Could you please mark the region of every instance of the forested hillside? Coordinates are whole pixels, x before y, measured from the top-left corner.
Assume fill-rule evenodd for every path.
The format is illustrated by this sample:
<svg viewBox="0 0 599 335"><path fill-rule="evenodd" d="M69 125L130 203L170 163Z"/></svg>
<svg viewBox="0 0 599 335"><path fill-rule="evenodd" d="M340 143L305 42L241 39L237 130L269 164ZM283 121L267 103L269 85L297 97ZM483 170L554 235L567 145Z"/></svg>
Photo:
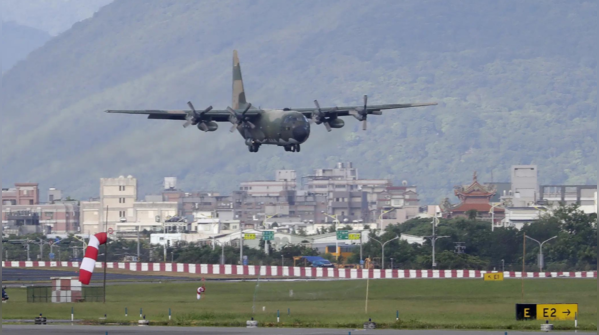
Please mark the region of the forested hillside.
<svg viewBox="0 0 599 335"><path fill-rule="evenodd" d="M597 179L597 3L593 1L352 1L259 1L129 0L117 1L105 7L91 19L78 23L3 75L2 143L3 186L16 181L39 181L44 186L58 186L77 197L94 196L98 191L98 178L128 173L140 178L142 193L158 191L163 176L178 176L184 189L232 191L242 180L271 178L277 168L296 168L302 176L313 168L333 166L336 161L353 161L365 178L386 178L418 185L425 204L449 196L453 185L469 181L475 169L482 180L509 181L509 167L514 164L539 164L542 183L595 183ZM323 105L359 104L362 94L369 94L371 104L428 101L440 102L433 107L386 112L383 116L370 118L369 131L362 132L357 121L348 118L346 128L327 133L322 125L315 128L300 154L285 153L281 148L264 146L257 155L248 152L239 134L230 134L225 124L215 133L203 133L194 128L182 129L181 122L153 121L141 117L104 114L105 109L149 108L182 109L190 99L196 106L224 108L231 103L231 50L239 50L249 102L264 107L311 107L315 98Z"/></svg>
<svg viewBox="0 0 599 335"><path fill-rule="evenodd" d="M6 22L2 21L2 36L0 42L2 66L2 72L4 72L12 67L14 64L23 59L32 51L40 47L52 37L45 32L29 27L20 25L13 22Z"/></svg>
<svg viewBox="0 0 599 335"><path fill-rule="evenodd" d="M23 25L35 28L53 35L57 35L71 27L73 23L89 18L101 7L113 1L113 0L31 0L25 1L21 0L2 0L2 19L5 21L13 21Z"/></svg>

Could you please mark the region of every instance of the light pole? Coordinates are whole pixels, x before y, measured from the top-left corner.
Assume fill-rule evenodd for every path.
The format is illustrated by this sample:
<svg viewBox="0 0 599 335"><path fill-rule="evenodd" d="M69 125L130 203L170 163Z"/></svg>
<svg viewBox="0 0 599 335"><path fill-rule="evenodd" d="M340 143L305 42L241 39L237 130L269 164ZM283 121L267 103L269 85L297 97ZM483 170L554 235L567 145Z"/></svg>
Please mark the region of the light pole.
<svg viewBox="0 0 599 335"><path fill-rule="evenodd" d="M539 244L540 249L538 263L540 271L541 272L543 271L544 261L543 251L542 249L544 244L552 240L557 238L559 236L555 236L548 239L542 242L539 241L527 235L525 235L525 237Z"/></svg>
<svg viewBox="0 0 599 335"><path fill-rule="evenodd" d="M266 225L267 221L272 218L274 218L278 216L278 213L270 216L266 216L265 214L265 218L262 223L263 228L267 229Z"/></svg>
<svg viewBox="0 0 599 335"><path fill-rule="evenodd" d="M393 269L394 268L393 263L393 258L390 258L391 262L391 269Z"/></svg>
<svg viewBox="0 0 599 335"><path fill-rule="evenodd" d="M335 226L335 230L339 229L340 227L340 222L337 217L337 215L331 215L323 211L321 213L328 217L332 218L336 223L333 223L337 226ZM339 249L338 242L337 238L335 239L336 243L336 247L335 252L336 260L338 260L339 254Z"/></svg>
<svg viewBox="0 0 599 335"><path fill-rule="evenodd" d="M438 219L439 218L435 216L433 219L433 234L430 236L424 237L430 239L432 244L432 268L435 269L437 265L436 260L436 251L435 246L436 248L436 242L438 239L450 237L448 236L438 236L436 233L436 226Z"/></svg>
<svg viewBox="0 0 599 335"><path fill-rule="evenodd" d="M381 268L384 269L384 256L385 248L386 244L395 240L399 240L399 236L395 235L397 236L385 242L384 243L374 238L370 237L370 239L375 241L381 245L382 251Z"/></svg>
<svg viewBox="0 0 599 335"><path fill-rule="evenodd" d="M505 272L505 260L503 259L501 260L502 264L502 272Z"/></svg>
<svg viewBox="0 0 599 335"><path fill-rule="evenodd" d="M380 223L379 229L383 230L383 216L386 214L396 210L396 208L392 208L386 211L383 209L381 209L381 213L378 220Z"/></svg>
<svg viewBox="0 0 599 335"><path fill-rule="evenodd" d="M167 261L167 244L166 227L165 220L162 219L162 215L158 215L155 217L155 221L162 224L163 230L164 243L163 248L163 258L165 264Z"/></svg>
<svg viewBox="0 0 599 335"><path fill-rule="evenodd" d="M492 205L491 210L490 208L491 218L492 228L492 232L494 232L495 222L494 209L501 206L501 204L495 204L497 205Z"/></svg>

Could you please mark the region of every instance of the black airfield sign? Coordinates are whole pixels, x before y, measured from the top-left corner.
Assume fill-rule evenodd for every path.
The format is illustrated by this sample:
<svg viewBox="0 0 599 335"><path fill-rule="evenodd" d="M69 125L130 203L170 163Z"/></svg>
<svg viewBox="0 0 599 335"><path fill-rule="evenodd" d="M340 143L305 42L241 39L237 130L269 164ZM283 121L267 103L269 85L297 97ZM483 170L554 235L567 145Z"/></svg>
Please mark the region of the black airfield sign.
<svg viewBox="0 0 599 335"><path fill-rule="evenodd" d="M577 318L578 310L578 304L516 304L516 320L523 320L574 320Z"/></svg>

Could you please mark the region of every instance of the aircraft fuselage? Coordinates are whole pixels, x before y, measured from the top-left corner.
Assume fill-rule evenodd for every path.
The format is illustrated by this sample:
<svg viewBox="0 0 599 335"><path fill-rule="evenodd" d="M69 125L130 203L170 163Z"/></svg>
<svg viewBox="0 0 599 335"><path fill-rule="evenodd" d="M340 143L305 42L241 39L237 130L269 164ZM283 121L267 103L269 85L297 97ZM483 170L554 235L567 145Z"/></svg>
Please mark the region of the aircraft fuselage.
<svg viewBox="0 0 599 335"><path fill-rule="evenodd" d="M294 150L307 140L310 134L310 124L308 119L300 112L284 110L262 110L259 115L253 122L255 128L245 127L238 129L239 133L243 136L249 146L252 142L257 145L267 144L281 146Z"/></svg>

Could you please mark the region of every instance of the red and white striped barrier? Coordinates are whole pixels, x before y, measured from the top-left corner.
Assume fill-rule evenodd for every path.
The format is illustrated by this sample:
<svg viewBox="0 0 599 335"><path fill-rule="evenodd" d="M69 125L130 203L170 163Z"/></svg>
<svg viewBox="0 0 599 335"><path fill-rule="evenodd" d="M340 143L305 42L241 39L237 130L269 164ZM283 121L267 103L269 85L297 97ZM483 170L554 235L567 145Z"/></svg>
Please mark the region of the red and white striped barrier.
<svg viewBox="0 0 599 335"><path fill-rule="evenodd" d="M484 274L492 271L464 270L414 270L346 269L299 267L226 265L202 264L163 263L123 263L111 262L106 264L108 269L117 269L135 272L151 272L174 273L205 275L257 276L270 277L333 279L408 279L431 278L452 278L456 279L483 278ZM79 268L80 262L44 262L34 261L28 262L22 261L2 262L2 268ZM597 271L589 271L587 272L524 272L524 278L597 278ZM522 278L522 272L504 272L504 278ZM95 268L102 268L104 263L96 263Z"/></svg>

